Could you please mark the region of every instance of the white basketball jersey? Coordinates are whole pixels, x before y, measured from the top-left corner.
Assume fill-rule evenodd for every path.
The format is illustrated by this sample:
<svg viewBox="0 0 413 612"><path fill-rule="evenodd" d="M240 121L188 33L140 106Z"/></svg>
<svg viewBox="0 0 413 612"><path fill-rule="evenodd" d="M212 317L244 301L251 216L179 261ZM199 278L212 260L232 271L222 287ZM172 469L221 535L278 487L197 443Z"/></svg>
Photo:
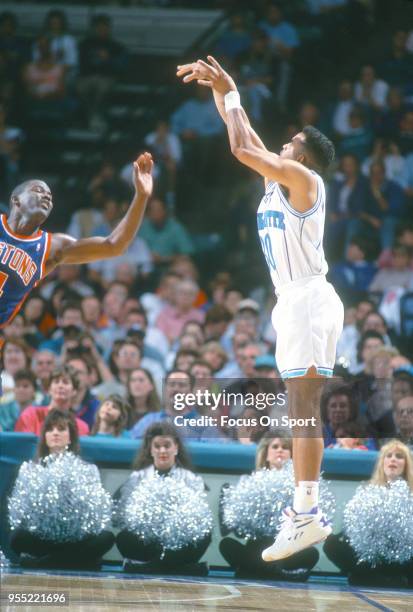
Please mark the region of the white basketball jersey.
<svg viewBox="0 0 413 612"><path fill-rule="evenodd" d="M273 181L268 182L265 195L262 199L257 212L257 222L260 241L276 292L285 284L302 278L327 274L328 268L323 249L323 239L325 219L325 188L322 178L314 172L317 182L317 196L313 207L304 213L297 212L288 201L279 184Z"/></svg>

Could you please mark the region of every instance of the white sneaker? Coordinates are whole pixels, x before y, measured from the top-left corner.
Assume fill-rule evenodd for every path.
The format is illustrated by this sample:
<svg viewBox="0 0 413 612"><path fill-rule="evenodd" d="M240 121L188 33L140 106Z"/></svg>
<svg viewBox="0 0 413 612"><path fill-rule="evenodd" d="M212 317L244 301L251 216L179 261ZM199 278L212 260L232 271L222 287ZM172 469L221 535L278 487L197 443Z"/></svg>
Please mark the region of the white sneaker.
<svg viewBox="0 0 413 612"><path fill-rule="evenodd" d="M283 559L292 555L301 550L325 540L332 531L331 525L318 508L314 508L308 513L297 513L291 508L286 508L283 512L280 520L281 524L279 532L273 545L263 551L262 556L263 560L269 562Z"/></svg>

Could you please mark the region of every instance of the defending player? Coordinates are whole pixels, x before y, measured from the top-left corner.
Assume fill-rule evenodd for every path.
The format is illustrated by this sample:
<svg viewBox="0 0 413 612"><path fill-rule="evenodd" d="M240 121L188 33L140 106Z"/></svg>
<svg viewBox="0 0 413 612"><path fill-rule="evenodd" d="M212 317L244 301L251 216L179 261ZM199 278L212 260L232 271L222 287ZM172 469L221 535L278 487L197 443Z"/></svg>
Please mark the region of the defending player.
<svg viewBox="0 0 413 612"><path fill-rule="evenodd" d="M153 162L150 153L143 153L134 163L134 171L135 195L126 214L108 237L91 237L78 240L64 234L50 234L39 229L49 216L53 207L51 191L45 182L38 180L29 180L16 187L11 194L9 216L1 215L0 220L0 329L5 327L15 316L32 289L59 264L80 264L118 256L125 252L135 236L143 217L147 201L152 192L153 184L152 174Z"/></svg>
<svg viewBox="0 0 413 612"><path fill-rule="evenodd" d="M242 163L258 172L264 178L266 191L258 209L257 219L259 236L278 299L272 315L272 321L277 334L276 355L277 365L288 387L289 413L291 418L316 418L317 428L293 428L293 460L296 484L293 507L285 509L282 524L274 544L261 553L265 561L280 560L326 538L331 532L331 527L318 508L318 482L323 452L323 443L320 418L320 396L325 377L332 375L336 351L336 343L342 330L343 320L343 306L333 287L326 280L327 265L323 250L323 237L325 217L325 188L321 176L335 156L333 144L313 126L307 126L283 147L279 155L269 151L252 128L240 102L240 97L234 82L213 57L208 56L209 64L201 61L178 67L177 73L186 83L195 80L200 84L212 88L217 108L227 125L231 152Z"/></svg>

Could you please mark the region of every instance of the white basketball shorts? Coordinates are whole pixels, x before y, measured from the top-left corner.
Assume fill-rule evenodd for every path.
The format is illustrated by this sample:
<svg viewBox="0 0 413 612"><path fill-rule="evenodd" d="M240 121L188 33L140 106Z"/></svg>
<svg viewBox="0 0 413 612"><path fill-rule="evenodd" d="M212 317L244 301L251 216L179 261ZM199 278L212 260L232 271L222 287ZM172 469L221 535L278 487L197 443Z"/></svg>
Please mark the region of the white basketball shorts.
<svg viewBox="0 0 413 612"><path fill-rule="evenodd" d="M336 355L336 345L343 329L344 310L343 305L333 286L327 282L325 276L312 276L288 283L279 289L279 295L277 303L272 312L272 322L277 335L276 346L276 357L277 367L282 377L286 379L305 375L311 366L315 366L319 375L332 376Z"/></svg>

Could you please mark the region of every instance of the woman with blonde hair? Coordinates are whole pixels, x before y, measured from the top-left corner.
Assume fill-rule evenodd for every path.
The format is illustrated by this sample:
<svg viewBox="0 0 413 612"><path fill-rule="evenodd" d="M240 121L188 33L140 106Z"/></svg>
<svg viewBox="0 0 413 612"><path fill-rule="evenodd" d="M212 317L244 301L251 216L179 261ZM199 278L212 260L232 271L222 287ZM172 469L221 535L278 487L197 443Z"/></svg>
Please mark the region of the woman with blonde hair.
<svg viewBox="0 0 413 612"><path fill-rule="evenodd" d="M344 508L343 531L336 535L330 535L324 545L324 551L329 559L348 577L349 583L355 585L372 586L413 587L413 457L408 447L399 440L393 439L384 445L379 454L375 468L370 481L358 487L354 495Z"/></svg>
<svg viewBox="0 0 413 612"><path fill-rule="evenodd" d="M261 557L261 552L272 540L276 532L281 509L294 493L294 479L292 469L292 438L283 431L274 430L267 433L261 440L256 453L256 471L249 475L242 476L236 485L224 485L221 492L220 507L220 520L221 532L224 536L232 531L240 538L245 538L245 544L231 537L223 537L219 546L222 556L235 571L237 577L254 577L300 581L305 581L320 557L315 547L308 548L281 562L265 563Z"/></svg>

